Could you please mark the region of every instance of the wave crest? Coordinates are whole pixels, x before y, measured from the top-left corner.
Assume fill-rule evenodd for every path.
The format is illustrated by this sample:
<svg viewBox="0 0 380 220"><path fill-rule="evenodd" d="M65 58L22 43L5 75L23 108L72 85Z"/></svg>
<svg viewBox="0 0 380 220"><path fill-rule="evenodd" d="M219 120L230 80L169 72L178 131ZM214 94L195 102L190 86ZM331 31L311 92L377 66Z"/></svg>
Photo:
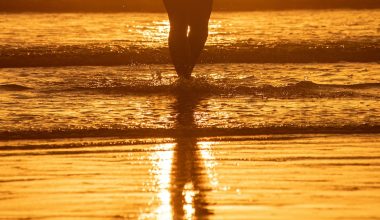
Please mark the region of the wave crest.
<svg viewBox="0 0 380 220"><path fill-rule="evenodd" d="M329 63L342 61L351 62L380 62L380 45L378 44L363 42L340 42L312 43L308 44L304 43L286 43L271 45L257 45L243 42L232 45L210 45L206 47L201 59L201 63L298 63L325 62ZM167 48L149 48L141 46L135 46L125 47L119 46L115 48L107 45L99 44L87 44L83 45L77 45L55 46L25 47L17 48L4 46L0 47L0 67L25 67L70 66L109 66L135 64L165 64L170 63L169 53Z"/></svg>
<svg viewBox="0 0 380 220"><path fill-rule="evenodd" d="M354 97L361 97L366 96L373 97L373 93L364 92L368 89L380 90L380 83L367 83L346 85L330 84L318 84L311 81L300 81L300 82L283 86L276 86L267 84L260 86L247 86L223 84L210 82L203 78L194 78L193 80L187 81L180 81L170 84L142 83L134 82L130 84L121 86L77 87L61 90L46 90L45 93L60 92L86 92L108 94L125 94L142 95L159 94L168 95L189 94L195 94L199 96L226 95L247 95L261 97L290 98L331 98Z"/></svg>

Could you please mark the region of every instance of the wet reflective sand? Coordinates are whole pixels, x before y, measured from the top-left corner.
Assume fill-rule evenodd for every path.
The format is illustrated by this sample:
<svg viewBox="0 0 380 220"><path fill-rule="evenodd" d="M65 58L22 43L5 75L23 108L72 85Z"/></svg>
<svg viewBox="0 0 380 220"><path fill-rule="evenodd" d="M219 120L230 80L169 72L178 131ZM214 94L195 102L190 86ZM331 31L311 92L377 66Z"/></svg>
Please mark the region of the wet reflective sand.
<svg viewBox="0 0 380 220"><path fill-rule="evenodd" d="M197 217L203 219L375 219L380 216L378 209L380 202L380 161L379 138L371 135L330 136L315 135L311 136L272 136L240 137L208 140L192 138L179 138L162 143L139 145L114 145L108 146L100 141L93 146L56 149L50 148L45 145L31 149L17 150L17 147L1 149L0 175L0 216L7 219L65 219L69 218L82 219L193 219ZM95 140L70 140L77 144Z"/></svg>

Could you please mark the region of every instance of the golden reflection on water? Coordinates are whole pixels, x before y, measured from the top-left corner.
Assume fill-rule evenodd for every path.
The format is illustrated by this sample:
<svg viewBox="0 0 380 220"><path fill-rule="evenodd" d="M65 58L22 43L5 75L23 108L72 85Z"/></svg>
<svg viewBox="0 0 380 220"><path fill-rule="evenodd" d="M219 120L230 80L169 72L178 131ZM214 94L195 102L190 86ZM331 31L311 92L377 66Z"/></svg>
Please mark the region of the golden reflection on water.
<svg viewBox="0 0 380 220"><path fill-rule="evenodd" d="M141 26L141 27L137 29L137 33L139 33L143 38L146 41L152 46L157 42L166 42L165 38L166 39L169 33L170 27L169 20L163 20L159 21L155 21L150 25L146 27L145 26Z"/></svg>
<svg viewBox="0 0 380 220"><path fill-rule="evenodd" d="M151 173L154 183L150 191L154 191L158 200L158 207L149 214L141 217L144 218L148 216L157 219L184 219L205 218L212 213L208 208L207 193L216 188L218 184L218 180L214 171L215 163L210 142L198 142L197 138L191 133L191 128L195 127L195 119L194 112L197 105L198 105L201 98L189 95L184 92L177 97L176 102L173 107L176 113L176 127L179 135L175 138L175 144L166 144L157 146L151 158L153 169Z"/></svg>
<svg viewBox="0 0 380 220"><path fill-rule="evenodd" d="M218 186L219 184L215 170L216 163L215 158L213 154L213 152L211 148L211 142L199 142L200 154L204 164L204 167L206 171L208 178L209 184L214 188Z"/></svg>
<svg viewBox="0 0 380 220"><path fill-rule="evenodd" d="M159 145L156 149L158 150L154 154L151 159L153 162L153 170L151 173L155 178L155 187L158 188L157 192L161 205L154 211L154 215L159 219L170 219L172 211L170 203L171 203L170 190L169 190L171 182L171 173L173 157L173 150L174 144L165 144L163 145Z"/></svg>
<svg viewBox="0 0 380 220"><path fill-rule="evenodd" d="M191 182L187 182L185 186L182 194L184 198L184 203L183 207L184 213L184 219L191 219L193 218L195 213L194 203L194 198L196 194L195 190L194 192L194 187L192 183Z"/></svg>

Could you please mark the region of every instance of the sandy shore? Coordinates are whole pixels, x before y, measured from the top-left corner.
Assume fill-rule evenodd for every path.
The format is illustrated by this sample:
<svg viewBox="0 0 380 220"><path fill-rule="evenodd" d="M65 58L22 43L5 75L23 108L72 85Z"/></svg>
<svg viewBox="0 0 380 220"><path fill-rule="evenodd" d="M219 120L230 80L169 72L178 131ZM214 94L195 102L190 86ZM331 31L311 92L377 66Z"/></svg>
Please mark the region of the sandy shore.
<svg viewBox="0 0 380 220"><path fill-rule="evenodd" d="M0 217L7 219L142 219L189 219L196 217L215 219L379 219L380 193L380 159L379 138L374 135L306 136L282 136L230 137L207 139L197 139L193 138L116 141L87 139L75 140L36 141L27 146L21 142L13 142L1 143L0 152L2 156L0 163Z"/></svg>

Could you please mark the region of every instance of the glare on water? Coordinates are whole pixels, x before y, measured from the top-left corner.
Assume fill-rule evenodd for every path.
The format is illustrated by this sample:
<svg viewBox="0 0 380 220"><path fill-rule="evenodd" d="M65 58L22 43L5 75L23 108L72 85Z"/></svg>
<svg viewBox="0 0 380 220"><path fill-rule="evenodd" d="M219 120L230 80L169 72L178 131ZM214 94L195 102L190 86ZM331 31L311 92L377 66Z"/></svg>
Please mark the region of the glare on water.
<svg viewBox="0 0 380 220"><path fill-rule="evenodd" d="M99 44L105 47L114 46L116 50L126 46L136 45L154 47L161 47L167 45L167 35L169 31L168 19L166 14L128 13L120 13L116 14L0 14L0 30L0 40L3 46L7 45L17 47L49 45L53 47L61 45ZM379 43L380 32L378 32L380 15L379 10L361 10L357 11L349 10L343 11L299 11L295 13L291 11L277 12L213 13L210 25L210 37L207 44L225 46L238 43L247 43L259 46L284 43L314 42L318 43L340 41L361 41L365 40L374 43Z"/></svg>

